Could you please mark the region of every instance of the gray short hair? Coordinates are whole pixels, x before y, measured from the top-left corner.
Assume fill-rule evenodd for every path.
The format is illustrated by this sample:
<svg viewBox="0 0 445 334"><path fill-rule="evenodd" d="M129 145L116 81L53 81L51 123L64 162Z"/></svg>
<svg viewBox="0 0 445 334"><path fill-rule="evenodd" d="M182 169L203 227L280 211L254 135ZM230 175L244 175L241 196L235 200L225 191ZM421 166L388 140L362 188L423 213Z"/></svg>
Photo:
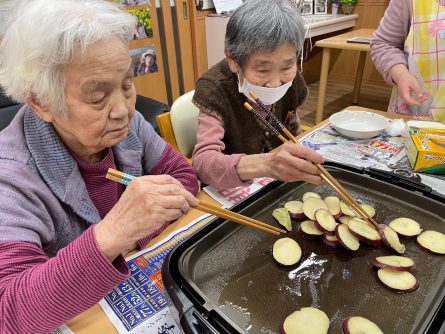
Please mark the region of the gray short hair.
<svg viewBox="0 0 445 334"><path fill-rule="evenodd" d="M286 44L292 44L299 54L302 49L305 36L304 21L297 9L289 0L247 0L239 7L234 12L230 18L226 28L225 43L225 47L237 63L243 69L249 58L252 53L257 51L264 52L272 51Z"/></svg>
<svg viewBox="0 0 445 334"><path fill-rule="evenodd" d="M24 102L29 98L34 97L55 112L61 112L66 114L66 103L64 93L65 84L60 65L69 64L73 59L74 52L80 51L80 57L84 57L89 46L100 40L114 36L120 39L123 43L127 44L129 36L133 30L137 19L109 2L101 0L21 0L9 19L8 26L0 46L0 84L8 95L18 102Z"/></svg>

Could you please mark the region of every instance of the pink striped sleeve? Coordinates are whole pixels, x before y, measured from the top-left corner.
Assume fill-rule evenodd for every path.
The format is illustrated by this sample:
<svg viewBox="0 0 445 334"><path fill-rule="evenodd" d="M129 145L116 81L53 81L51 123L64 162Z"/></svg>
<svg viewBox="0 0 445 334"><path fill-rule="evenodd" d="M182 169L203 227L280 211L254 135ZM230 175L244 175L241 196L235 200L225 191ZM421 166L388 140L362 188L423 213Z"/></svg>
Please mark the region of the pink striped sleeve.
<svg viewBox="0 0 445 334"><path fill-rule="evenodd" d="M184 187L186 189L194 195L197 196L199 189L198 180L195 172L193 168L181 154L173 149L171 145L167 144L162 155L158 161L149 173L151 175L156 175L167 174L177 179Z"/></svg>
<svg viewBox="0 0 445 334"><path fill-rule="evenodd" d="M381 20L378 28L374 33L371 42L371 57L377 70L380 72L387 84L394 85L391 75L391 68L398 64L403 64L407 66L407 61L404 54L404 44L410 29L411 19L411 1L403 0L391 0L385 12L384 16Z"/></svg>
<svg viewBox="0 0 445 334"><path fill-rule="evenodd" d="M86 310L97 303L112 289L129 276L129 270L122 255L111 264L100 250L95 240L94 233L94 228L90 228L66 247L60 250L54 258L49 259L42 250L34 244L23 242L0 242L0 333L5 334L19 333L23 334L30 333L37 334L50 332L70 319Z"/></svg>
<svg viewBox="0 0 445 334"><path fill-rule="evenodd" d="M225 145L222 140L224 137L224 129L219 120L211 116L204 112L199 112L199 124L197 136L197 142L193 154L193 165L201 182L214 186L220 189L225 189L248 184L240 179L236 170L239 161L244 154L237 154L227 155L221 152L225 149Z"/></svg>
<svg viewBox="0 0 445 334"><path fill-rule="evenodd" d="M174 177L181 182L184 188L196 196L199 190L199 186L196 174L192 167L179 152L175 151L169 143L167 145L161 157L149 174L154 175L168 174ZM152 239L163 231L168 226L170 222L166 222L163 226L156 231L145 238L138 241L138 244L142 250L148 243Z"/></svg>

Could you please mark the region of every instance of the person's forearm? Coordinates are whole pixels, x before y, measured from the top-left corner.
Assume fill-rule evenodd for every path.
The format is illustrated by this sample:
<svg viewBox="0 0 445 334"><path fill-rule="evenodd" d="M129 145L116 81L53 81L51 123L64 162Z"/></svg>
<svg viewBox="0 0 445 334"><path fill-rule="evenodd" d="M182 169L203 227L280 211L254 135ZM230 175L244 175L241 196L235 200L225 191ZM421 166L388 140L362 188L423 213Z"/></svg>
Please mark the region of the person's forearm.
<svg viewBox="0 0 445 334"><path fill-rule="evenodd" d="M37 334L50 332L70 319L86 310L98 302L113 288L129 276L129 269L121 255L112 264L107 260L98 247L94 238L94 232L91 228L66 247L60 250L54 258L49 259L40 248L33 244L22 242L0 242L0 309L0 332L4 334L20 333L24 334L29 333Z"/></svg>
<svg viewBox="0 0 445 334"><path fill-rule="evenodd" d="M390 73L391 77L395 84L398 84L400 79L404 75L409 72L405 64L397 64L391 68Z"/></svg>
<svg viewBox="0 0 445 334"><path fill-rule="evenodd" d="M267 163L272 153L264 153L262 154L258 154L246 155L241 158L236 166L236 170L240 179L244 181L250 180L257 177L264 177L271 176L271 173Z"/></svg>
<svg viewBox="0 0 445 334"><path fill-rule="evenodd" d="M245 185L238 175L236 167L240 159L245 154L240 154L226 155L222 153L211 150L203 151L198 154L194 155L193 166L195 169L201 182L205 184L211 185L219 189L226 189Z"/></svg>
<svg viewBox="0 0 445 334"><path fill-rule="evenodd" d="M197 177L195 172L192 166L187 162L183 156L172 148L168 143L160 159L159 160L150 172L150 174L155 175L164 174L168 174L180 181L184 188L194 195L197 196L199 189L199 185Z"/></svg>
<svg viewBox="0 0 445 334"><path fill-rule="evenodd" d="M394 85L390 74L391 68L398 64L408 64L403 51L406 38L409 32L410 25L411 9L410 3L405 0L392 0L389 4L384 16L380 22L378 29L374 33L371 42L371 57L377 70L381 73L386 82L390 85Z"/></svg>

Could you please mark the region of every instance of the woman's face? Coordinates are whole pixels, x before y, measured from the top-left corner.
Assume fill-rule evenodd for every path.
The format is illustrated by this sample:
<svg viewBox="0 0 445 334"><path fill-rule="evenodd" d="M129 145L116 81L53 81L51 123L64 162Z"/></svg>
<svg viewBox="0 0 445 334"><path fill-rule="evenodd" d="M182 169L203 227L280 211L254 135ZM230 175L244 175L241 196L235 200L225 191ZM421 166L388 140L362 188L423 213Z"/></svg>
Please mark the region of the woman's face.
<svg viewBox="0 0 445 334"><path fill-rule="evenodd" d="M127 136L131 120L135 112L136 91L133 82L133 69L127 47L118 38L112 38L95 43L90 47L83 62L77 61L80 57L74 56L75 61L61 69L65 79L65 94L68 112L68 117L56 113L50 121L66 146L83 160L92 162L101 160L101 153L104 149L115 145L122 141Z"/></svg>
<svg viewBox="0 0 445 334"><path fill-rule="evenodd" d="M231 70L235 73L240 73L240 80L242 81L244 77L251 83L257 86L276 88L294 79L297 72L297 62L296 49L291 44L287 44L280 47L273 52L263 53L256 52L251 54L242 72L238 64L232 59L228 58Z"/></svg>

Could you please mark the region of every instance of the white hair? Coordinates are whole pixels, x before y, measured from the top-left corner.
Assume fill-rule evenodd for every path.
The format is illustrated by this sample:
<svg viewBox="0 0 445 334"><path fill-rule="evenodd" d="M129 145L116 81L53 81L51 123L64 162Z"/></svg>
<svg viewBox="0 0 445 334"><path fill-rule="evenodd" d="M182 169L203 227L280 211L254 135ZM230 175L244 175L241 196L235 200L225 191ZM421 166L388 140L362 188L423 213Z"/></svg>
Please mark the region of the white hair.
<svg viewBox="0 0 445 334"><path fill-rule="evenodd" d="M21 0L9 19L8 26L0 46L0 83L6 94L19 102L23 102L32 97L54 112L61 112L66 114L66 105L64 93L65 84L61 69L62 65L72 63L75 52L80 52L81 61L87 50L94 42L111 37L118 37L125 45L138 19L109 2L100 0Z"/></svg>

